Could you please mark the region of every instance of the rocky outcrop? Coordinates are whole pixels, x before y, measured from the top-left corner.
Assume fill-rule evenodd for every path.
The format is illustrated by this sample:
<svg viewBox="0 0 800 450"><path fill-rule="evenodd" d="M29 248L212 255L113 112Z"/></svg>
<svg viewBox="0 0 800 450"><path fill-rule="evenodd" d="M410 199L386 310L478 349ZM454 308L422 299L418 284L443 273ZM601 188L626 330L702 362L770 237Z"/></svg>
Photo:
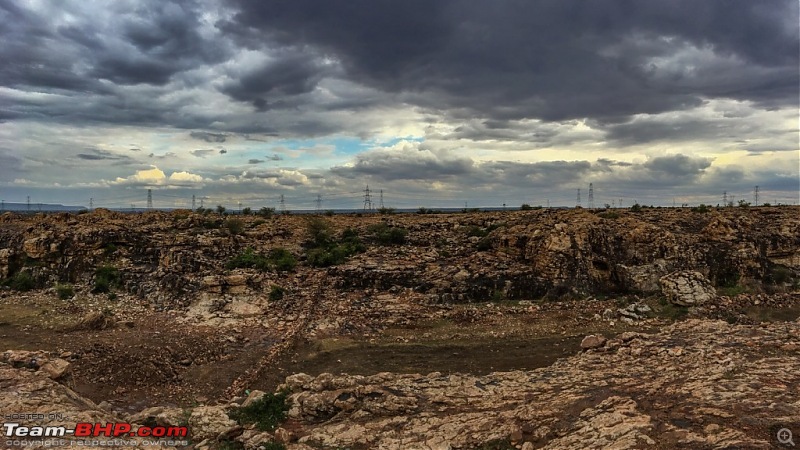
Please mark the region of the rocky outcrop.
<svg viewBox="0 0 800 450"><path fill-rule="evenodd" d="M532 371L496 373L485 376L433 373L427 375L383 373L371 376L323 375L316 377L298 374L287 378L285 386L293 390L290 416L297 422L299 443L316 446L382 448L388 449L473 448L493 441L551 449L623 448L771 448L775 441L771 430L775 425L795 423L800 414L800 373L797 366L800 337L800 322L755 326L733 326L721 321L690 320L670 327L657 334L626 333L602 343L599 339L585 353L556 362L553 366Z"/></svg>
<svg viewBox="0 0 800 450"><path fill-rule="evenodd" d="M690 271L679 271L666 275L660 279L660 283L663 295L672 303L680 306L698 306L703 305L713 300L716 296L716 291L709 281L701 273Z"/></svg>
<svg viewBox="0 0 800 450"><path fill-rule="evenodd" d="M467 302L506 299L533 299L635 292L658 293L660 278L675 271L698 271L715 286L727 286L742 282L792 283L800 277L800 215L797 207L719 208L703 214L683 209L656 208L639 211L544 210L432 215L337 215L328 219L336 232L351 227L367 244L367 251L334 268L314 268L303 264L306 217L279 215L266 220L251 216L242 217L245 231L234 235L224 227L224 218L211 214L150 212L139 214L122 214L99 210L81 215L64 214L24 216L5 214L0 219L0 277L11 277L25 270L43 288L61 280L91 288L96 267L113 266L120 270L120 289L140 296L161 309L185 307L202 294L214 296L262 296L276 285L298 291L311 274L324 273L326 288L392 291L405 288L426 295L431 302ZM262 254L276 247L286 248L302 262L291 274L250 269L226 269L226 263L249 247ZM409 231L406 244L382 247L369 238L370 227L382 223Z"/></svg>

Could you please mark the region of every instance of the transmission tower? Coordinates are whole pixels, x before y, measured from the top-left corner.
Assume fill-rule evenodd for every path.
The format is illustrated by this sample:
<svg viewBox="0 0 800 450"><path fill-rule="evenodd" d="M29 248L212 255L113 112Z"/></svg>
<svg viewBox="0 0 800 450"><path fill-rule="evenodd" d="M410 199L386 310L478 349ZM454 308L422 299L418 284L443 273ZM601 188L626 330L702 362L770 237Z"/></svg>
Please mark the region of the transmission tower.
<svg viewBox="0 0 800 450"><path fill-rule="evenodd" d="M147 198L147 209L151 209L153 208L152 193L152 189L148 189Z"/></svg>
<svg viewBox="0 0 800 450"><path fill-rule="evenodd" d="M204 206L204 197L201 197L200 200L200 208L203 208Z"/></svg>
<svg viewBox="0 0 800 450"><path fill-rule="evenodd" d="M754 188L754 206L758 206L759 198L759 187L757 184Z"/></svg>
<svg viewBox="0 0 800 450"><path fill-rule="evenodd" d="M364 211L371 211L373 208L373 204L371 198L370 190L368 185L367 185L364 191L365 195L364 196Z"/></svg>
<svg viewBox="0 0 800 450"><path fill-rule="evenodd" d="M727 195L727 191L724 191L723 194L723 207L727 207L728 206Z"/></svg>
<svg viewBox="0 0 800 450"><path fill-rule="evenodd" d="M238 214L242 215L241 214L242 210L241 205L241 201L237 201L238 210Z"/></svg>
<svg viewBox="0 0 800 450"><path fill-rule="evenodd" d="M316 208L316 212L319 213L321 211L322 207L322 195L320 194L318 194L316 200L315 199Z"/></svg>
<svg viewBox="0 0 800 450"><path fill-rule="evenodd" d="M618 204L618 205L621 209L623 206L623 200L624 199L620 198Z"/></svg>
<svg viewBox="0 0 800 450"><path fill-rule="evenodd" d="M281 213L285 213L286 211L285 201L284 196L282 193L280 196L279 206L280 204L280 209Z"/></svg>
<svg viewBox="0 0 800 450"><path fill-rule="evenodd" d="M547 204L547 208L549 209L550 207L550 200L548 199L546 200Z"/></svg>
<svg viewBox="0 0 800 450"><path fill-rule="evenodd" d="M192 205L191 207L192 211L195 211L196 202L196 198L194 194L192 196Z"/></svg>
<svg viewBox="0 0 800 450"><path fill-rule="evenodd" d="M382 188L380 191L380 199L379 204L380 202L380 208L383 209L384 209L383 192Z"/></svg>
<svg viewBox="0 0 800 450"><path fill-rule="evenodd" d="M93 198L90 198L89 205L89 210L92 211L93 209Z"/></svg>
<svg viewBox="0 0 800 450"><path fill-rule="evenodd" d="M576 207L581 207L581 190L579 187L577 190Z"/></svg>
<svg viewBox="0 0 800 450"><path fill-rule="evenodd" d="M594 209L595 205L594 204L594 198L593 183L589 183L588 201L588 205L589 209Z"/></svg>
<svg viewBox="0 0 800 450"><path fill-rule="evenodd" d="M27 196L27 210L30 211L30 196Z"/></svg>

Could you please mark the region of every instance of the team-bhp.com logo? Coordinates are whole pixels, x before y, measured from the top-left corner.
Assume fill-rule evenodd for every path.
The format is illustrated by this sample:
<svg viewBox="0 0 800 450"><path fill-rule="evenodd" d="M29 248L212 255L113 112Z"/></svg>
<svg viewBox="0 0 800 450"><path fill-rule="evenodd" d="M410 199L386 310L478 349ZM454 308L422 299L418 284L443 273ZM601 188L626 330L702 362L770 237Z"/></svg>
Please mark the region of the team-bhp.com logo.
<svg viewBox="0 0 800 450"><path fill-rule="evenodd" d="M22 426L17 423L3 423L4 435L8 437L24 438L49 437L64 437L68 436L81 437L143 437L166 438L177 438L188 437L188 426L156 426L152 427L142 426L134 430L130 423L117 423L113 422L108 424L92 423L77 423L74 428L68 428L61 426Z"/></svg>

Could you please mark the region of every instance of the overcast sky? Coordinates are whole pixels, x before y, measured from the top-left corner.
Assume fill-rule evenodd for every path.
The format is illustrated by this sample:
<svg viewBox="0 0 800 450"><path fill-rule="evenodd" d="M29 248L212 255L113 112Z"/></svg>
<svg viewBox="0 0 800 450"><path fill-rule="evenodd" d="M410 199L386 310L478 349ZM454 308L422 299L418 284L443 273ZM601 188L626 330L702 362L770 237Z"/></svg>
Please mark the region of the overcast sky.
<svg viewBox="0 0 800 450"><path fill-rule="evenodd" d="M0 0L0 197L7 202L50 202L102 206L145 206L147 188L151 188L156 206L189 206L192 195L212 205L276 206L281 194L290 208L313 208L318 194L325 208L361 207L365 185L389 207L518 205L522 203L574 206L578 188L587 207L589 183L593 183L595 205L624 204L721 203L723 192L736 199L752 200L753 186L760 185L761 201L795 203L800 189L798 1L794 0L495 0L273 0L101 1L81 0Z"/></svg>

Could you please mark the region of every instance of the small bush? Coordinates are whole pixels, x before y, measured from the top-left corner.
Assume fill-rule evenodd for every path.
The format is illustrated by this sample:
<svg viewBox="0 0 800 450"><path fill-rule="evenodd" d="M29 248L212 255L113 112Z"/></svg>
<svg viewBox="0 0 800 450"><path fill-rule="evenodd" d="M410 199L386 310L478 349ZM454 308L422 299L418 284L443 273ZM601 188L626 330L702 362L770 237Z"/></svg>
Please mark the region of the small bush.
<svg viewBox="0 0 800 450"><path fill-rule="evenodd" d="M406 237L408 232L405 229L397 227L391 227L384 223L369 226L368 231L372 233L376 242L381 245L401 245L405 243Z"/></svg>
<svg viewBox="0 0 800 450"><path fill-rule="evenodd" d="M103 248L105 257L106 256L110 256L117 252L118 248L114 243L107 243Z"/></svg>
<svg viewBox="0 0 800 450"><path fill-rule="evenodd" d="M19 272L14 276L4 281L3 284L15 290L20 291L28 291L33 289L37 286L32 276L27 272Z"/></svg>
<svg viewBox="0 0 800 450"><path fill-rule="evenodd" d="M699 206L691 208L691 211L697 213L706 213L710 211L711 211L711 206L703 204L700 204Z"/></svg>
<svg viewBox="0 0 800 450"><path fill-rule="evenodd" d="M395 214L396 212L395 208L389 207L382 207L378 209L378 212L382 215L386 215Z"/></svg>
<svg viewBox="0 0 800 450"><path fill-rule="evenodd" d="M534 209L533 208L530 204L524 203L523 203L520 208L520 210L525 211Z"/></svg>
<svg viewBox="0 0 800 450"><path fill-rule="evenodd" d="M266 221L262 219L258 219L252 222L252 228L254 228L266 223Z"/></svg>
<svg viewBox="0 0 800 450"><path fill-rule="evenodd" d="M66 300L71 298L75 295L73 287L71 284L57 284L55 287L56 292L60 300Z"/></svg>
<svg viewBox="0 0 800 450"><path fill-rule="evenodd" d="M269 295L269 300L272 301L278 301L284 298L286 291L285 289L279 286L275 285L274 284L271 288Z"/></svg>
<svg viewBox="0 0 800 450"><path fill-rule="evenodd" d="M641 212L643 208L640 204L636 203L630 207L630 211L635 212Z"/></svg>
<svg viewBox="0 0 800 450"><path fill-rule="evenodd" d="M607 212L603 212L598 214L598 217L605 219L611 220L615 220L621 217L619 213L611 211Z"/></svg>
<svg viewBox="0 0 800 450"><path fill-rule="evenodd" d="M225 267L228 269L243 268L252 268L264 271L272 270L283 271L292 271L296 266L297 262L294 256L287 250L283 248L276 248L271 250L267 256L256 252L251 248L247 247L244 251L227 262Z"/></svg>
<svg viewBox="0 0 800 450"><path fill-rule="evenodd" d="M250 207L246 207L242 209L242 215L250 215L252 214L252 210Z"/></svg>
<svg viewBox="0 0 800 450"><path fill-rule="evenodd" d="M241 234L244 230L245 226L244 222L240 219L236 218L232 218L225 220L224 225L230 235L237 235Z"/></svg>
<svg viewBox="0 0 800 450"><path fill-rule="evenodd" d="M289 403L287 402L288 392L283 391L275 394L266 394L261 398L251 403L246 407L241 407L233 410L228 413L229 417L241 425L250 424L255 424L257 429L264 431L274 431L287 417L287 413L290 407Z"/></svg>
<svg viewBox="0 0 800 450"><path fill-rule="evenodd" d="M326 210L324 213L325 216L330 217L331 217L335 215L335 212L332 210Z"/></svg>
<svg viewBox="0 0 800 450"><path fill-rule="evenodd" d="M329 222L319 217L312 217L307 220L306 227L306 231L308 235L307 245L312 248L319 247L326 247L333 243L333 234L331 226Z"/></svg>
<svg viewBox="0 0 800 450"><path fill-rule="evenodd" d="M278 271L291 271L296 267L297 261L293 254L284 248L273 248L268 255L268 263Z"/></svg>
<svg viewBox="0 0 800 450"><path fill-rule="evenodd" d="M273 216L275 212L274 208L263 207L259 209L258 214L260 216L265 218L269 218Z"/></svg>
<svg viewBox="0 0 800 450"><path fill-rule="evenodd" d="M226 208L225 207L221 205L217 205L216 210L218 214L222 215L226 212Z"/></svg>
<svg viewBox="0 0 800 450"><path fill-rule="evenodd" d="M767 279L773 284L780 285L791 281L792 277L792 271L788 268L784 266L774 266L770 269Z"/></svg>
<svg viewBox="0 0 800 450"><path fill-rule="evenodd" d="M94 286L91 293L105 293L109 292L113 289L119 287L121 280L119 272L115 267L109 266L101 266L96 269L94 276Z"/></svg>

